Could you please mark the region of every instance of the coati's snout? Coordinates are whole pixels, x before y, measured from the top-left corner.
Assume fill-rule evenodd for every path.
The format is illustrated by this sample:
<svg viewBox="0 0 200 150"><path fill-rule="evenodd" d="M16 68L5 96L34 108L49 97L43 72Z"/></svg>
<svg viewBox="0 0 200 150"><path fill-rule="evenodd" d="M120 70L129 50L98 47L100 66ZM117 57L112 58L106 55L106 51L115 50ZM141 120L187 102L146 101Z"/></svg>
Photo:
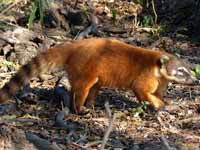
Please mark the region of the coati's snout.
<svg viewBox="0 0 200 150"><path fill-rule="evenodd" d="M169 80L177 83L186 84L199 84L199 80L197 78L192 75L192 70L182 61L173 56L174 57L170 57L168 56L164 55L160 58L161 66L161 70L160 70L162 75Z"/></svg>
<svg viewBox="0 0 200 150"><path fill-rule="evenodd" d="M179 67L176 69L171 71L171 75L177 77L175 78L180 79L184 81L181 83L186 84L196 84L198 83L198 79L192 75L191 70L182 66L180 67Z"/></svg>

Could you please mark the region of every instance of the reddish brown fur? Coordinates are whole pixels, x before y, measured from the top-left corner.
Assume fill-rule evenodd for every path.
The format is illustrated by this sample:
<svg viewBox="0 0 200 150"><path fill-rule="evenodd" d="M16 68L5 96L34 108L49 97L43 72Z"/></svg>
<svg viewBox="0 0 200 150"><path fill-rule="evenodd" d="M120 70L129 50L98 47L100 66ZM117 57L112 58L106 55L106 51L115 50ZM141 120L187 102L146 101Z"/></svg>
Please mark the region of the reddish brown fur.
<svg viewBox="0 0 200 150"><path fill-rule="evenodd" d="M50 49L47 53L41 54L35 58L29 63L21 68L20 70L0 92L0 102L4 102L8 96L13 95L23 84L25 80L40 73L40 72L57 67L63 67L67 70L74 95L74 101L75 109L78 114L81 110L81 106L87 101L88 106L92 106L97 95L100 87L109 87L131 89L134 91L139 100L147 100L153 105L155 109L159 109L163 107L162 94L166 87L169 81L159 74L161 56L166 55L171 58L175 56L163 52L150 50L133 46L111 39L101 39L93 38L72 42L74 43L55 47Z"/></svg>

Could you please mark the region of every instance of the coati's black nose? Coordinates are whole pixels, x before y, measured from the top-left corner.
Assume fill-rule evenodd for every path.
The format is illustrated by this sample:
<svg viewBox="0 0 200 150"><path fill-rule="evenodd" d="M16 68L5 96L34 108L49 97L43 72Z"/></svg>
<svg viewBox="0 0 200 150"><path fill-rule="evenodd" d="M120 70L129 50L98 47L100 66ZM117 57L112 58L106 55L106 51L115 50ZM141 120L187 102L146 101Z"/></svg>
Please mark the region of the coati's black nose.
<svg viewBox="0 0 200 150"><path fill-rule="evenodd" d="M196 77L196 80L194 82L195 85L200 84L200 79L199 81Z"/></svg>
<svg viewBox="0 0 200 150"><path fill-rule="evenodd" d="M196 77L192 76L191 76L187 78L185 82L185 84L192 85L196 85L200 83L199 81Z"/></svg>
<svg viewBox="0 0 200 150"><path fill-rule="evenodd" d="M191 79L194 85L200 84L200 82L197 77L192 76Z"/></svg>

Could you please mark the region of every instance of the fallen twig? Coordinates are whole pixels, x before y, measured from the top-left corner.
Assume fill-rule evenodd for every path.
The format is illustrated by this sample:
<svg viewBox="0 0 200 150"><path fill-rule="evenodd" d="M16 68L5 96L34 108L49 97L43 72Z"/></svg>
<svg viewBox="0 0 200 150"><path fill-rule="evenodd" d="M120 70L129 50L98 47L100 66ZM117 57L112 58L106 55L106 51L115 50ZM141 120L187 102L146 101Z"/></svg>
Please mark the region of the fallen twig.
<svg viewBox="0 0 200 150"><path fill-rule="evenodd" d="M70 144L80 148L80 149L85 150L91 150L87 148L85 148L85 147L73 142L71 143Z"/></svg>
<svg viewBox="0 0 200 150"><path fill-rule="evenodd" d="M139 32L145 32L149 33L153 32L154 28L148 27L138 27L136 30Z"/></svg>
<svg viewBox="0 0 200 150"><path fill-rule="evenodd" d="M20 2L22 1L20 0L18 0L16 1L5 9L0 13L0 15L4 14L8 11L13 7L19 3Z"/></svg>
<svg viewBox="0 0 200 150"><path fill-rule="evenodd" d="M40 121L36 119L22 118L15 118L13 119L7 119L1 120L0 118L0 124L4 123L5 124L16 122L25 123L29 123L29 122L33 123L37 123Z"/></svg>
<svg viewBox="0 0 200 150"><path fill-rule="evenodd" d="M100 140L92 142L86 144L84 147L86 148L90 148L91 147L102 143L102 141L98 141Z"/></svg>
<svg viewBox="0 0 200 150"><path fill-rule="evenodd" d="M110 110L108 102L106 102L105 104L106 112L107 116L108 114L109 123L108 127L104 135L104 136L101 146L100 150L104 150L104 148L108 140L108 136L109 138L110 133L112 130L113 122L115 121L116 117L116 116L114 113L112 116L111 110Z"/></svg>
<svg viewBox="0 0 200 150"><path fill-rule="evenodd" d="M2 22L8 25L18 28L27 29L23 27L16 24L14 24L10 22L6 21L2 19L2 18L5 16L0 14L0 18L1 18L0 22Z"/></svg>
<svg viewBox="0 0 200 150"><path fill-rule="evenodd" d="M166 150L172 150L172 149L169 144L167 140L163 135L161 138L161 140Z"/></svg>
<svg viewBox="0 0 200 150"><path fill-rule="evenodd" d="M178 124L188 123L195 122L200 122L200 117L191 117L193 118L188 118L181 120L179 120Z"/></svg>
<svg viewBox="0 0 200 150"><path fill-rule="evenodd" d="M0 39L10 44L14 44L17 43L13 40L8 38L6 38L2 36L0 36Z"/></svg>
<svg viewBox="0 0 200 150"><path fill-rule="evenodd" d="M15 74L16 72L17 71L14 71L10 72L0 73L0 77L8 77L9 75L9 77Z"/></svg>

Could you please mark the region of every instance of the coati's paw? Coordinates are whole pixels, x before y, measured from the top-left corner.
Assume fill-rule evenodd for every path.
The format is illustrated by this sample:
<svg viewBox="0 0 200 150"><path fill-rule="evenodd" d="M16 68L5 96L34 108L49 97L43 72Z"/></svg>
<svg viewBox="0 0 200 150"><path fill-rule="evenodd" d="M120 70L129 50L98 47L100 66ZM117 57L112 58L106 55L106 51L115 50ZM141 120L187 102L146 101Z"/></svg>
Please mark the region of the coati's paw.
<svg viewBox="0 0 200 150"><path fill-rule="evenodd" d="M86 106L76 107L77 106L73 107L75 106L71 107L71 112L74 114L80 115L84 115L90 113L91 112L90 109L85 107Z"/></svg>
<svg viewBox="0 0 200 150"><path fill-rule="evenodd" d="M150 105L147 110L147 112L152 114L156 114L161 111L166 111L166 107L164 105L163 107L159 109L155 109L152 105Z"/></svg>
<svg viewBox="0 0 200 150"><path fill-rule="evenodd" d="M87 101L86 103L86 107L89 109L93 109L94 111L94 104Z"/></svg>
<svg viewBox="0 0 200 150"><path fill-rule="evenodd" d="M91 112L92 110L83 106L82 105L81 110L76 114L81 115L85 115Z"/></svg>
<svg viewBox="0 0 200 150"><path fill-rule="evenodd" d="M155 101L157 102L153 104L153 105L155 111L163 110L165 107L165 103L162 101Z"/></svg>

